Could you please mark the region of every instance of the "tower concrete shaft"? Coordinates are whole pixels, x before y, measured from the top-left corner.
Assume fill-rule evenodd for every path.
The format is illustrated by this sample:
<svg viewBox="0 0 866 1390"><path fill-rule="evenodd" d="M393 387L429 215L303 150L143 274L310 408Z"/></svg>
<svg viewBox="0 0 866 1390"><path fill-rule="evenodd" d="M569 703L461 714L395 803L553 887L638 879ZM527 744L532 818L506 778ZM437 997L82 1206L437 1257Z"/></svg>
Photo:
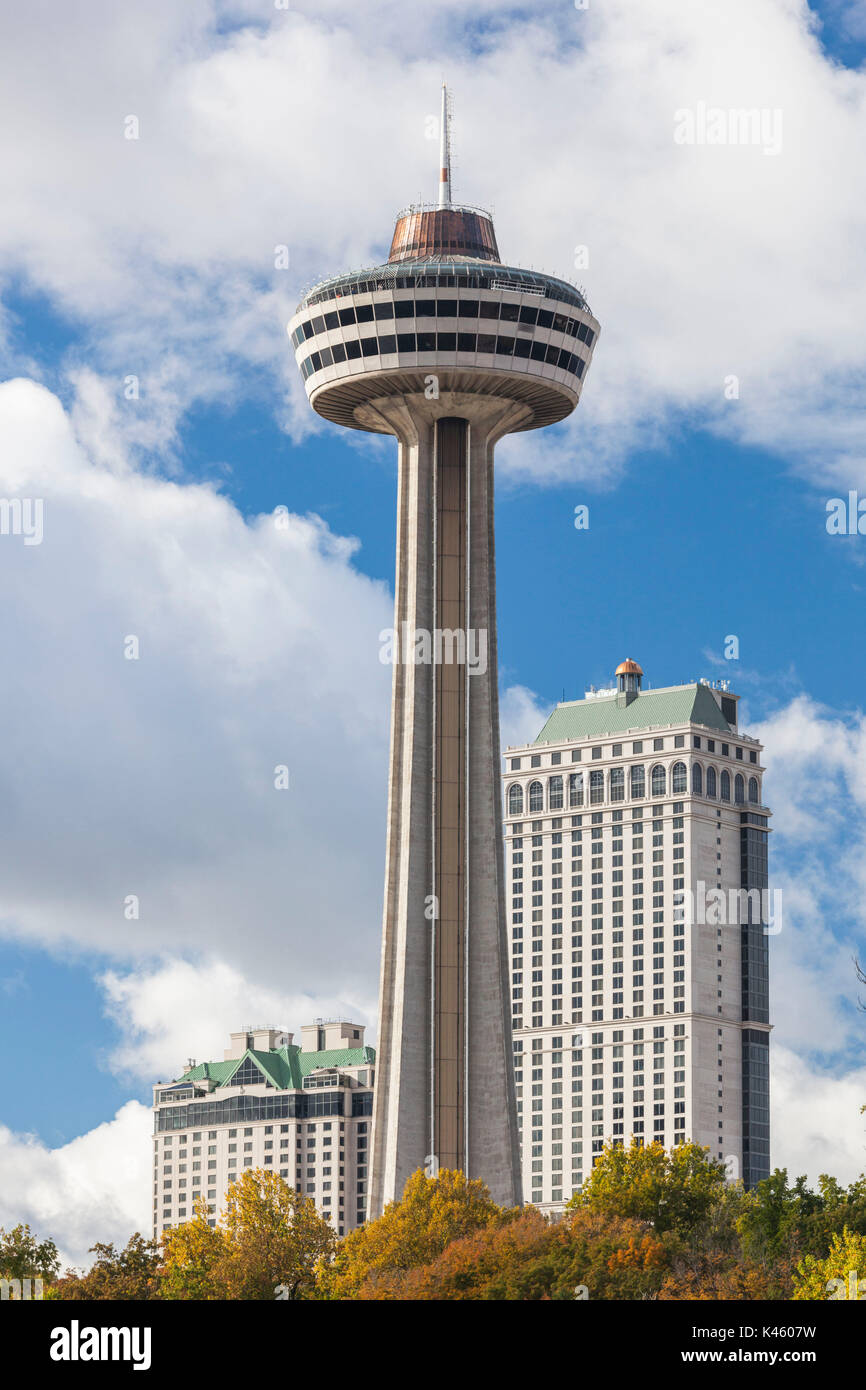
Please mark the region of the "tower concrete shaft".
<svg viewBox="0 0 866 1390"><path fill-rule="evenodd" d="M493 445L500 436L518 425L528 407L512 401L448 392L434 402L420 395L377 401L362 409L399 438L397 573L394 628L399 641L393 679L388 829L370 1209L373 1215L401 1194L407 1178L418 1168L454 1167L486 1181L495 1200L509 1206L521 1201L519 1151L513 1085L502 859L493 531ZM416 634L430 634L433 660L415 662Z"/></svg>

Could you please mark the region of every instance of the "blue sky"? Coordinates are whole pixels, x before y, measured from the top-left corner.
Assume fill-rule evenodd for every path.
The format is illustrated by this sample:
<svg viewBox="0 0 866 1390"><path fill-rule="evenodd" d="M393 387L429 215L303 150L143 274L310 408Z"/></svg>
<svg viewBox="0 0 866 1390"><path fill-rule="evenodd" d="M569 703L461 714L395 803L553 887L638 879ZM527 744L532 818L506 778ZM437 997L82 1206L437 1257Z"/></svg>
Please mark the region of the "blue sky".
<svg viewBox="0 0 866 1390"><path fill-rule="evenodd" d="M39 555L5 544L9 670L3 708L13 750L2 796L7 896L0 910L0 1044L28 1065L8 1068L0 1118L7 1215L53 1219L16 1184L30 1161L70 1180L65 1147L78 1137L107 1163L147 1130L145 1113L150 1083L192 1054L217 1056L238 1015L273 1009L290 1028L331 1008L374 1016L382 864L387 696L372 638L388 615L394 563L395 461L392 441L347 436L310 419L282 328L301 290L318 275L385 258L395 211L435 174L435 150L411 130L435 99L417 91L446 67L458 97L459 196L494 201L503 258L579 278L603 329L583 400L572 422L500 447L497 501L499 652L506 737L534 735L553 702L605 681L628 654L657 686L722 675L744 699L748 727L767 741L777 876L789 894L791 928L773 945L780 1095L811 1105L814 1133L798 1112L779 1128L776 1160L815 1174L835 1158L827 1130L844 1127L838 1170L853 1175L860 1143L855 1103L865 1075L850 953L863 938L862 869L866 819L863 616L866 540L826 534L826 501L866 482L857 400L866 366L861 340L862 142L866 32L856 6L825 4L820 41L782 0L733 5L742 38L766 63L734 62L709 16L683 15L667 0L555 17L548 6L478 6L467 35L459 6L446 4L438 38L420 15L371 58L385 101L351 79L350 45L370 40L346 5L299 6L284 30L246 4L199 3L181 19L157 4L143 44L102 5L94 52L81 14L43 50L31 23L7 20L6 53L40 56L48 82L67 48L94 90L53 151L34 112L30 160L13 167L12 229L0 244L3 379L24 379L0 404L12 485L44 489L49 529ZM689 166L673 163L669 112L698 99L739 106L761 100L786 110L786 150L777 162L756 151L684 152ZM285 755L310 795L279 810L251 782ZM133 932L112 905L135 877L135 846L156 912ZM157 149L118 150L104 127L138 106ZM142 628L142 670L112 666L101 644ZM353 140L366 119L377 151L393 126L393 149L365 179ZM527 75L526 110L485 116L522 67ZM105 1228L120 1235L144 1209L117 1189ZM282 559L266 520L279 504L299 518ZM335 827L316 787L329 778L347 790L347 812ZM304 117L331 68L338 78L320 127ZM84 1204L61 1235L74 1253L95 1210ZM289 275L270 268L273 245L291 244ZM141 376L142 400L126 402L120 385L129 371ZM837 210L819 187L823 170L841 191ZM391 0L375 0L371 24L394 18ZM569 266L577 242L591 247L586 271ZM137 69L125 90L116 68L120 53ZM739 400L724 400L725 374L740 376ZM737 634L741 660L722 659L726 635ZM574 529L576 504L590 506L589 530ZM525 188L506 172L525 159Z"/></svg>

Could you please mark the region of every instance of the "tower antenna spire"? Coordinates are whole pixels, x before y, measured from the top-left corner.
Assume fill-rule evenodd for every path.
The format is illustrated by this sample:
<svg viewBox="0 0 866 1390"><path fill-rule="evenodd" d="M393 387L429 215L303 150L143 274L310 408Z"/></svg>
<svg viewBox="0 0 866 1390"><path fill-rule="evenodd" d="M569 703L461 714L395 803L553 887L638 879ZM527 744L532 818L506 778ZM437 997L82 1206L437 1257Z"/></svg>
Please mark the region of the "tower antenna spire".
<svg viewBox="0 0 866 1390"><path fill-rule="evenodd" d="M448 96L446 85L443 81L441 99L439 196L438 205L440 209L451 208L451 161Z"/></svg>

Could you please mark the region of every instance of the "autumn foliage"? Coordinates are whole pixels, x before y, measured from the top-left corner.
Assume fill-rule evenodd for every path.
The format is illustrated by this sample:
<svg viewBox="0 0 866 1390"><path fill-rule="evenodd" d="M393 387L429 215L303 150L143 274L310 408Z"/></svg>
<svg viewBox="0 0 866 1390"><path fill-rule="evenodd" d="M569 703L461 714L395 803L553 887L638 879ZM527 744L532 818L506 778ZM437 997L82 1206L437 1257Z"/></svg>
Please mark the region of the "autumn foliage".
<svg viewBox="0 0 866 1390"><path fill-rule="evenodd" d="M452 1241L429 1265L405 1271L379 1272L360 1286L360 1299L564 1301L589 1297L590 1287L599 1298L640 1298L652 1295L660 1285L666 1257L661 1240L643 1223L624 1218L608 1218L582 1211L559 1223L551 1224L533 1207L517 1217Z"/></svg>
<svg viewBox="0 0 866 1390"><path fill-rule="evenodd" d="M97 1244L92 1269L56 1278L56 1253L51 1241L39 1244L26 1227L0 1237L0 1262L9 1272L39 1259L51 1282L45 1296L57 1299L159 1299L180 1301L303 1299L376 1301L807 1300L866 1296L866 1178L846 1188L824 1176L815 1191L780 1169L750 1192L726 1180L724 1168L694 1143L674 1147L606 1145L585 1184L555 1221L533 1208L499 1208L482 1182L448 1169L433 1178L416 1171L384 1214L340 1240L313 1204L272 1172L248 1169L229 1192L225 1212L215 1221L201 1204L192 1220L165 1232L159 1245L136 1233L122 1250Z"/></svg>
<svg viewBox="0 0 866 1390"><path fill-rule="evenodd" d="M441 1255L451 1243L478 1231L498 1226L512 1219L516 1213L501 1209L493 1202L485 1185L481 1181L468 1179L460 1172L442 1168L436 1178L427 1177L420 1169L409 1178L401 1201L389 1204L382 1217L349 1234L341 1243L333 1263L321 1265L319 1273L321 1291L325 1297L335 1299L366 1297L382 1280L384 1288L392 1274L424 1267ZM366 1285L368 1294L361 1294Z"/></svg>

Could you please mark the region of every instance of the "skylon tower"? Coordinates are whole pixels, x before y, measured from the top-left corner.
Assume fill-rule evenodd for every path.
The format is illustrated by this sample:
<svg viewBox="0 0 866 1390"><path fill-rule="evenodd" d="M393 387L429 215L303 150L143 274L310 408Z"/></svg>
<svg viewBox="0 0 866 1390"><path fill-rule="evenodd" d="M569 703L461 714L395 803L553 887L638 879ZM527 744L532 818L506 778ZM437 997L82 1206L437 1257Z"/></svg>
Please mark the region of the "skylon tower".
<svg viewBox="0 0 866 1390"><path fill-rule="evenodd" d="M511 1054L511 1022L500 806L493 502L493 446L507 433L540 428L563 419L576 407L600 328L581 293L569 282L502 264L490 215L451 200L448 96L443 86L438 203L411 206L398 215L387 264L326 279L306 294L288 326L310 403L320 415L343 426L396 436L399 452L391 743L377 1072L368 1216L376 1217L417 1168L454 1167L485 1181L500 1204L521 1202L520 1158Z"/></svg>

